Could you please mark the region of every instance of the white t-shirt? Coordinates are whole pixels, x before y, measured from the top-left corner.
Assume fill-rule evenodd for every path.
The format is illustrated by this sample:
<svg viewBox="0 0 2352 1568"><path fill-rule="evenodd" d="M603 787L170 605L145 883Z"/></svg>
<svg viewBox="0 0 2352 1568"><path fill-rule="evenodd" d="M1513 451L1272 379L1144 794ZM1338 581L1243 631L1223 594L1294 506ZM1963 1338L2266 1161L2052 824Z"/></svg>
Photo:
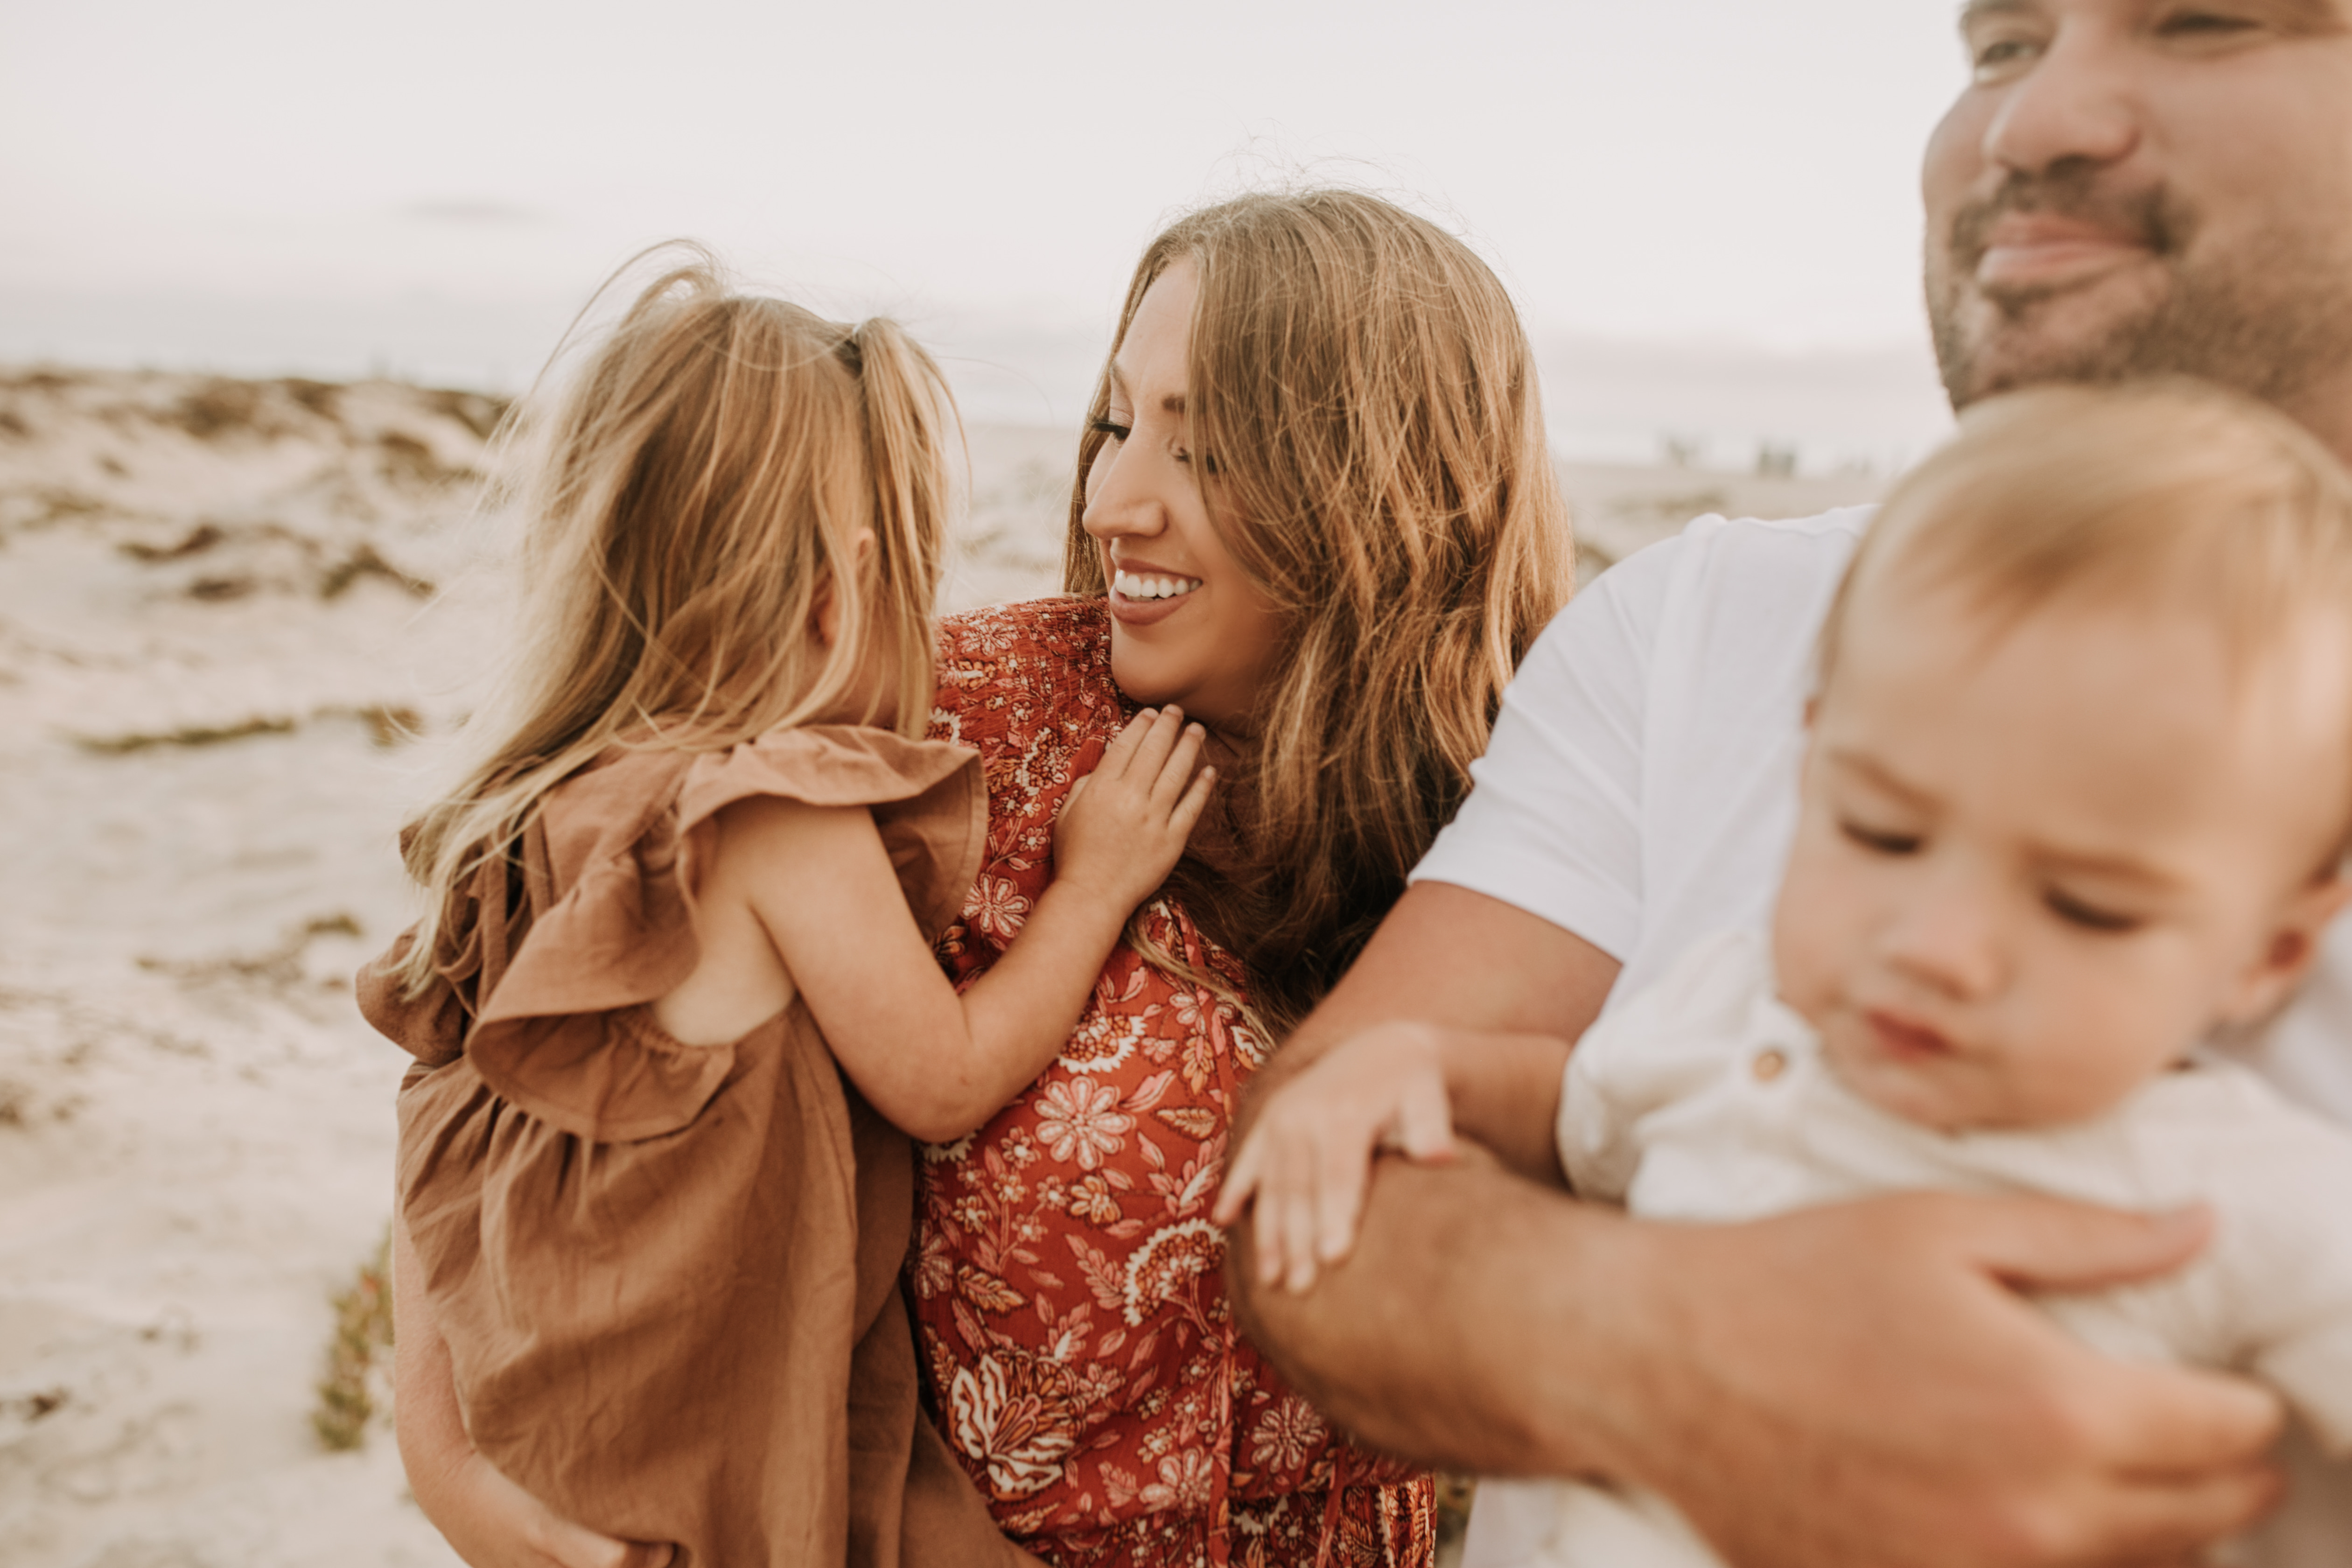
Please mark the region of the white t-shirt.
<svg viewBox="0 0 2352 1568"><path fill-rule="evenodd" d="M1472 795L1412 876L1482 891L1572 931L1623 963L1608 1007L1653 983L1686 950L1711 932L1765 921L1797 818L1796 785L1817 629L1871 510L1858 507L1783 523L1704 517L1680 535L1633 555L1588 585L1537 642L1507 692ZM2352 1125L2352 921L2338 921L2305 990L2268 1029L2230 1048L2299 1103ZM1533 1560L1525 1529L1549 1518L1549 1487L1488 1483L1479 1491L1465 1568L1502 1568ZM2296 1514L2332 1503L2343 1518L2340 1561L2352 1563L2352 1468L2310 1477L2297 1459Z"/></svg>

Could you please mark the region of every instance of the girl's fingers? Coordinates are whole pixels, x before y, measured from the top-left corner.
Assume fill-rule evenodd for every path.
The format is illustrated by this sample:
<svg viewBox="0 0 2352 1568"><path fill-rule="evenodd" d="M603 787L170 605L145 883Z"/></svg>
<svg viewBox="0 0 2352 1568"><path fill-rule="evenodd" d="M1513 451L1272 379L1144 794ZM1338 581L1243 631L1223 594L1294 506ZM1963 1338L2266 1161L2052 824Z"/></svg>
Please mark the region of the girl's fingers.
<svg viewBox="0 0 2352 1568"><path fill-rule="evenodd" d="M1156 783L1171 752L1184 731L1181 709L1172 703L1160 710L1150 725L1139 737L1129 766L1130 775L1137 784L1148 789Z"/></svg>
<svg viewBox="0 0 2352 1568"><path fill-rule="evenodd" d="M1212 766L1200 769L1169 814L1169 824L1181 838L1187 838L1203 814L1213 793L1217 771Z"/></svg>
<svg viewBox="0 0 2352 1568"><path fill-rule="evenodd" d="M1096 771L1115 779L1123 777L1132 764L1134 756L1144 737L1153 729L1160 716L1157 710L1147 709L1142 710L1108 742Z"/></svg>
<svg viewBox="0 0 2352 1568"><path fill-rule="evenodd" d="M1155 807L1164 814L1171 811L1192 778L1205 742L1205 729L1196 723L1184 726L1166 760L1162 763L1153 783L1151 798Z"/></svg>

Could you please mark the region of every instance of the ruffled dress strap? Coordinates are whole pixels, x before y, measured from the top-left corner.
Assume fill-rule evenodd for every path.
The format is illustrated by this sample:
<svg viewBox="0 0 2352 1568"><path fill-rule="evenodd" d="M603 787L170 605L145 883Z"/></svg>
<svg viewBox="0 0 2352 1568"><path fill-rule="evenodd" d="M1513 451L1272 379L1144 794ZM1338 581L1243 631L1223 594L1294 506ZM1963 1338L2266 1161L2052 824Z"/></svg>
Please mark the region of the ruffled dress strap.
<svg viewBox="0 0 2352 1568"><path fill-rule="evenodd" d="M491 868L458 901L427 994L369 1016L420 1058L400 1094L399 1213L444 1340L468 1436L488 1462L560 1513L614 1536L677 1542L696 1568L961 1568L1012 1559L982 1500L921 1424L918 1364L897 1278L910 1238L914 1151L845 1079L803 1002L725 1046L688 1046L659 1028L649 1005L690 974L699 957L695 900L724 808L754 796L871 810L918 919L936 931L960 904L984 843L986 797L976 752L863 729L783 731L716 754L623 749L549 793L512 863Z"/></svg>
<svg viewBox="0 0 2352 1568"><path fill-rule="evenodd" d="M870 806L907 898L928 937L953 920L980 864L986 829L986 794L976 752L863 727L808 726L776 731L721 752L624 752L558 786L544 801L516 867L488 866L468 889L436 986L411 1002L362 976L362 1005L373 1022L430 1066L451 1059L454 1035L482 1079L516 1106L571 1134L600 1142L656 1137L690 1123L730 1074L732 1048L681 1046L655 1031L614 1029L613 1017L672 992L697 966L694 897L719 811L742 800L767 795L822 806Z"/></svg>

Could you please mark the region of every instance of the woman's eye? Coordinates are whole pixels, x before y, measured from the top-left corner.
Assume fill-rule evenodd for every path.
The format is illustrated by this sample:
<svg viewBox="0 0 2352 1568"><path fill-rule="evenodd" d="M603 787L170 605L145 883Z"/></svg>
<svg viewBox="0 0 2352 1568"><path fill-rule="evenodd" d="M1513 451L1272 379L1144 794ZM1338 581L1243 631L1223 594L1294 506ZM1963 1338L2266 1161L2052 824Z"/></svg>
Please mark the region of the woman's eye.
<svg viewBox="0 0 2352 1568"><path fill-rule="evenodd" d="M2051 889L2044 893L2044 903L2062 921L2087 931L2104 933L2124 933L2136 930L2143 923L2138 917L2119 912L2086 902L2059 889Z"/></svg>
<svg viewBox="0 0 2352 1568"><path fill-rule="evenodd" d="M1890 856L1907 856L1917 852L1924 840L1921 835L1897 832L1876 827L1848 817L1840 823L1841 830L1849 840L1874 853Z"/></svg>
<svg viewBox="0 0 2352 1568"><path fill-rule="evenodd" d="M1112 416L1092 420L1089 428L1093 431L1103 435L1112 441L1124 442L1131 435L1131 426L1121 423Z"/></svg>

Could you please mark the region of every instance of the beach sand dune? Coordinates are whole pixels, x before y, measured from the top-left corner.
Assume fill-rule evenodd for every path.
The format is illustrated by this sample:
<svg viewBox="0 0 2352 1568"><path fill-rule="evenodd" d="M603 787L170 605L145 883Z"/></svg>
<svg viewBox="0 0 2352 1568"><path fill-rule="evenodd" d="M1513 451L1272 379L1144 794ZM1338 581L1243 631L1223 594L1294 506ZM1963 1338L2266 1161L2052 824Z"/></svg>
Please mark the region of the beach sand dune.
<svg viewBox="0 0 2352 1568"><path fill-rule="evenodd" d="M0 375L0 1568L257 1568L455 1563L405 1493L379 1371L359 1447L330 1452L314 1426L336 1307L384 1236L400 1053L365 1028L351 1005L350 973L410 916L393 837L497 661L513 596L494 526L476 513L498 400L388 383L253 382L159 373L28 371ZM1056 585L1073 442L1065 431L975 426L971 490L945 601L952 608L1051 591ZM1568 469L1595 562L1615 558L1707 509L1794 513L1868 495L1873 479L1746 479L1673 469Z"/></svg>

